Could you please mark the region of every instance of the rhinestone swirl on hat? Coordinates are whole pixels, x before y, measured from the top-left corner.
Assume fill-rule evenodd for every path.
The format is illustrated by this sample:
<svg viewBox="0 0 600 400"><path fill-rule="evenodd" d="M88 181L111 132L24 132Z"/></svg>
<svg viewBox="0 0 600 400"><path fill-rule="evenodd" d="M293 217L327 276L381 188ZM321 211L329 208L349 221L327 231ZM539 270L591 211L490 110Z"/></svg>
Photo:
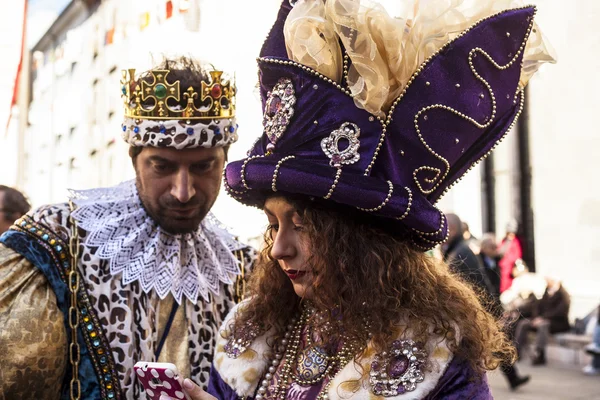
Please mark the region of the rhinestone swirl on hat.
<svg viewBox="0 0 600 400"><path fill-rule="evenodd" d="M265 104L265 108L263 118L263 124L265 132L270 142L267 146L268 151L274 150L275 145L284 133L294 113L294 106L296 102L295 91L291 79L287 78L281 78L271 91L267 93L267 100Z"/></svg>
<svg viewBox="0 0 600 400"><path fill-rule="evenodd" d="M355 123L345 122L337 129L332 131L330 135L322 140L321 145L322 149L330 159L330 166L339 168L343 164L349 165L355 163L360 159L360 155L358 152L360 146L360 142L358 138L360 135L360 129ZM340 150L340 141L344 141L348 142L348 146Z"/></svg>
<svg viewBox="0 0 600 400"><path fill-rule="evenodd" d="M371 365L370 378L371 391L376 395L385 397L396 396L416 389L418 383L422 382L424 378L422 369L428 354L421 347L411 340L397 340L392 343L392 347L390 351L376 355Z"/></svg>

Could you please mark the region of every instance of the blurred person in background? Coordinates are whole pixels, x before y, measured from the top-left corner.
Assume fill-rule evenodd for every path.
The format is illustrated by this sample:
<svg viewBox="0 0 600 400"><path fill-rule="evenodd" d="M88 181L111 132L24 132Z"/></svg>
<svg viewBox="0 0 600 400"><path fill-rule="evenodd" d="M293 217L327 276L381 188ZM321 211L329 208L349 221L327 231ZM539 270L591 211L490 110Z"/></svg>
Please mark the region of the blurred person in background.
<svg viewBox="0 0 600 400"><path fill-rule="evenodd" d="M456 214L450 213L446 215L448 223L449 236L444 248L444 259L457 274L474 285L479 290L480 300L496 318L501 318L503 312L499 297L499 276L496 262L498 258L494 235L484 235L480 245L481 253L476 256L464 238L462 230L464 225ZM500 368L513 391L530 380L530 376L521 376L515 366L508 362L501 362ZM512 339L514 328L508 325L504 327L508 337Z"/></svg>
<svg viewBox="0 0 600 400"><path fill-rule="evenodd" d="M500 272L498 263L500 258L498 252L497 244L495 234L491 233L485 233L482 237L479 247L480 247L480 251L479 256L484 267L485 272L489 282L491 291L490 294L499 301L500 291Z"/></svg>
<svg viewBox="0 0 600 400"><path fill-rule="evenodd" d="M468 223L463 221L462 223L463 237L465 241L469 246L473 252L473 253L477 255L480 253L479 240L474 236L470 230Z"/></svg>
<svg viewBox="0 0 600 400"><path fill-rule="evenodd" d="M519 226L518 222L513 219L506 225L506 233L498 248L498 253L501 258L499 262L500 272L500 294L506 290L511 286L513 278L512 272L517 259L522 259L522 249L521 240L517 234Z"/></svg>
<svg viewBox="0 0 600 400"><path fill-rule="evenodd" d="M523 318L533 318L534 310L537 303L544 295L547 285L546 280L540 275L531 272L523 260L518 259L513 270L514 281L510 288L501 293L500 300L505 311L510 315L511 319L516 321Z"/></svg>
<svg viewBox="0 0 600 400"><path fill-rule="evenodd" d="M496 238L494 233L485 233L482 237L480 244L481 251L479 255L483 265L487 277L490 284L490 302L488 308L497 318L502 318L505 325L504 329L510 339L514 341L514 331L516 322L516 318L509 314L505 314L500 298L500 277L498 264L499 258L497 250L497 245ZM500 368L513 391L530 380L530 376L521 376L518 371L516 366L505 362L500 364Z"/></svg>
<svg viewBox="0 0 600 400"><path fill-rule="evenodd" d="M24 194L16 189L4 185L0 185L0 235L9 229L10 227L16 219L25 214L31 209L31 206Z"/></svg>
<svg viewBox="0 0 600 400"><path fill-rule="evenodd" d="M477 287L481 291L488 293L493 291L491 284L488 279L483 266L478 256L472 250L468 244L464 239L463 232L463 225L458 215L449 212L446 216L448 224L448 238L446 242L442 247L443 251L443 258L449 265L452 270L466 280Z"/></svg>
<svg viewBox="0 0 600 400"><path fill-rule="evenodd" d="M568 319L570 304L570 296L557 277L546 276L545 279L547 286L542 298L538 301L534 302L531 319L524 318L518 321L515 334L516 345L518 350L519 355L523 355L528 343L529 332L535 332L535 344L534 354L532 360L532 365L537 366L546 364L546 347L550 335L567 331L571 328Z"/></svg>
<svg viewBox="0 0 600 400"><path fill-rule="evenodd" d="M218 329L227 314L242 294L233 283L252 259L253 252L227 232L210 212L219 192L228 149L237 139L233 85L222 79L220 71L206 70L188 57L164 61L153 69L135 76L135 70L123 71L121 89L125 112L121 136L130 146L129 151L136 178L113 187L70 192L68 202L40 207L21 218L0 238L0 356L2 360L0 391L6 398L50 399L75 397L85 399L137 399L146 396L132 368L138 360L174 363L182 375L206 388Z"/></svg>
<svg viewBox="0 0 600 400"><path fill-rule="evenodd" d="M590 364L586 365L583 369L584 374L589 375L600 375L600 304L597 311L597 319L595 327L593 332L592 343L585 347L586 352L592 356Z"/></svg>

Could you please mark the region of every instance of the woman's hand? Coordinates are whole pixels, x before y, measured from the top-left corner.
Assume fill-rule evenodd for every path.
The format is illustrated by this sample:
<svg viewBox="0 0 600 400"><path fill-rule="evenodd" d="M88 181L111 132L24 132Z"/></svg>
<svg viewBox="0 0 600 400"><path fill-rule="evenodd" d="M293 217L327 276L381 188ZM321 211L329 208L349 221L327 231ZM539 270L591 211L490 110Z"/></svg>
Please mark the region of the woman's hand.
<svg viewBox="0 0 600 400"><path fill-rule="evenodd" d="M184 381L181 377L179 380L181 385L183 388L189 399L194 400L218 400L218 399L202 390L201 388L189 379L187 377ZM160 400L180 400L178 399L172 399L167 396L161 395Z"/></svg>

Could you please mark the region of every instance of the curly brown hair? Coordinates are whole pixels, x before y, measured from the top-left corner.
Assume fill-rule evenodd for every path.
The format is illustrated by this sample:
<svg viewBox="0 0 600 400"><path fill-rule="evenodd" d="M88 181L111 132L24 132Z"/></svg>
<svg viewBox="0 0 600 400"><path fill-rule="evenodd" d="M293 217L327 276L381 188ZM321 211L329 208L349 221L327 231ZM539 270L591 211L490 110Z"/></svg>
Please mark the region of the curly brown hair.
<svg viewBox="0 0 600 400"><path fill-rule="evenodd" d="M447 339L451 350L458 356L468 361L477 372L494 369L502 362L512 362L515 358L515 350L502 328L503 324L488 312L480 300L483 293L476 293L472 286L450 271L447 264L413 248L404 237L391 233L385 226L385 221L339 204L290 196L285 196L302 218L311 252L309 261L314 277L311 301L318 310L329 310L322 323L336 324L350 339L365 343L368 337L365 326L367 318L374 349L379 352L385 351L393 339L405 329L410 328L415 341L425 343L431 330ZM295 293L289 279L270 255L273 243L269 231L265 235L266 243L252 272L248 286L250 298L237 315L231 328L235 332L250 324L266 329L275 328L277 338L282 335L289 320L298 310L302 301Z"/></svg>

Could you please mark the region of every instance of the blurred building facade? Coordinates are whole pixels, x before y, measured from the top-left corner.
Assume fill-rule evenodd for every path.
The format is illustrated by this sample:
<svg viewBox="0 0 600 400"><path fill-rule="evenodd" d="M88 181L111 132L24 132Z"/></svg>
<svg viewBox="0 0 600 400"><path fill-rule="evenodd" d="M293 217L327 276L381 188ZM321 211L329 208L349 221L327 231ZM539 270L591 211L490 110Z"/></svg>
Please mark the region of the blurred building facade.
<svg viewBox="0 0 600 400"><path fill-rule="evenodd" d="M134 176L126 146L119 137L122 111L119 93L121 68L146 69L163 55L186 54L214 63L216 67L235 74L238 88L238 121L240 125L240 142L231 148L230 158L241 158L261 130L260 99L255 88L257 80L255 58L276 14L280 0L262 0L259 6L252 2L193 0L79 0L71 2L31 51L28 73L23 74L17 112L10 135L23 150L17 153L19 169L14 179L29 195L34 205L66 200L66 188L87 188L114 184ZM600 170L600 159L594 156L600 146L600 135L592 118L599 106L600 81L592 77L600 68L600 39L593 35L600 15L600 3L578 0L567 5L547 0L533 0L539 5L538 22L556 49L559 59L558 65L545 65L528 86L527 107L519 123L488 159L479 164L438 203L442 210L455 212L468 222L475 236L492 230L501 238L508 220L516 219L523 225L525 237L525 260L540 273L560 276L573 296L572 316L581 316L600 301L600 243L600 188L593 184L596 170ZM259 211L241 206L223 194L214 208L215 213L244 239L259 237L266 222Z"/></svg>

